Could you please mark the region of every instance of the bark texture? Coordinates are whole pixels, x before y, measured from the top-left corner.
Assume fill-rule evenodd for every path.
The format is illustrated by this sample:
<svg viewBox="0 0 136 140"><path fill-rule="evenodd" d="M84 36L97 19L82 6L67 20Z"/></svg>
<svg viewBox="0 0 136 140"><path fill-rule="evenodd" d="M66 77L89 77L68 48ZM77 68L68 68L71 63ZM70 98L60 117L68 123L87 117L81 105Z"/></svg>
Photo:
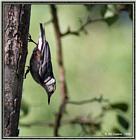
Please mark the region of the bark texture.
<svg viewBox="0 0 136 140"><path fill-rule="evenodd" d="M3 95L4 112L3 121L4 119L3 132L4 130L3 136L6 137L14 136L18 136L19 132L18 127L19 121L19 117L21 101L22 94L23 78L24 71L27 53L27 42L29 29L30 15L31 5L25 4L4 4L3 7L3 17L4 21L3 26L3 50L4 58L3 56L4 64L4 75L3 80L4 78L4 97Z"/></svg>

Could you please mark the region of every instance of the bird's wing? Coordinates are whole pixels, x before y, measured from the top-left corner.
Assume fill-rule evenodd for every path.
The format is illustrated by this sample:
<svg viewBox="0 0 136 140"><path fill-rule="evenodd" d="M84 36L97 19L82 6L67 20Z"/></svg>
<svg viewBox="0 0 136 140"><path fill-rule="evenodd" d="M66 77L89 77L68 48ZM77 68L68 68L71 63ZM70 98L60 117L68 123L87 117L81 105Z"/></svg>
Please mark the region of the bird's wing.
<svg viewBox="0 0 136 140"><path fill-rule="evenodd" d="M40 23L40 33L39 44L39 48L38 48L41 53L40 65L39 74L41 77L41 78L45 78L49 76L52 71L51 57L49 44L48 43L46 40L45 35L45 28L44 30L43 25L44 24Z"/></svg>
<svg viewBox="0 0 136 140"><path fill-rule="evenodd" d="M44 64L47 63L52 60L51 59L50 49L49 45L47 41L45 41L44 46L42 53L42 61L43 59L42 65L46 65Z"/></svg>
<svg viewBox="0 0 136 140"><path fill-rule="evenodd" d="M37 46L39 51L43 52L44 48L45 40L46 42L45 37L45 29L43 27L42 23L40 23L40 34L38 42L38 46Z"/></svg>
<svg viewBox="0 0 136 140"><path fill-rule="evenodd" d="M41 62L40 66L39 73L41 77L44 77L49 75L50 73L51 71L52 73L52 70L51 57L49 45L47 41L46 41L44 45L43 50L41 54L41 60L40 64Z"/></svg>

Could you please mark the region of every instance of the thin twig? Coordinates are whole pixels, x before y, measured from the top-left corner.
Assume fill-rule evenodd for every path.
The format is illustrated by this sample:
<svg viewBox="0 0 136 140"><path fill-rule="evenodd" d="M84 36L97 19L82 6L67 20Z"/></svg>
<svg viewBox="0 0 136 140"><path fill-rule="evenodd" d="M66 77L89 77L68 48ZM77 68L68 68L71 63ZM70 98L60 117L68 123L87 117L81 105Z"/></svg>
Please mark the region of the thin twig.
<svg viewBox="0 0 136 140"><path fill-rule="evenodd" d="M54 127L54 123L52 122L38 121L39 122L26 123L28 124L24 123L20 123L20 126L25 127L39 126L43 127L44 126L46 125L50 127Z"/></svg>
<svg viewBox="0 0 136 140"><path fill-rule="evenodd" d="M53 19L50 19L50 20L44 23L44 25L48 25L53 22Z"/></svg>
<svg viewBox="0 0 136 140"><path fill-rule="evenodd" d="M62 125L68 125L69 124L73 125L77 124L89 126L93 125L97 125L98 123L99 122L95 122L88 118L84 118L83 116L78 116L80 117L76 117L72 119L68 120L64 120L62 121ZM54 127L55 126L54 122L40 121L36 121L38 122L26 123L28 124L24 123L20 123L20 126L26 127L39 126L45 126L46 125L50 127Z"/></svg>
<svg viewBox="0 0 136 140"><path fill-rule="evenodd" d="M69 26L67 30L65 33L61 33L61 37L63 37L67 35L74 35L79 36L79 32L77 31L72 31Z"/></svg>
<svg viewBox="0 0 136 140"><path fill-rule="evenodd" d="M67 103L69 104L80 105L94 102L108 102L109 104L109 100L107 99L103 99L103 97L101 95L99 98L95 98L97 97L91 99L78 101L68 101Z"/></svg>
<svg viewBox="0 0 136 140"><path fill-rule="evenodd" d="M77 30L71 30L69 26L67 30L65 33L61 33L61 37L63 37L69 35L74 35L79 36L80 32L83 31L87 34L87 32L85 28L86 26L90 24L96 22L105 20L103 19L105 18L93 19L88 18L85 23L80 26Z"/></svg>

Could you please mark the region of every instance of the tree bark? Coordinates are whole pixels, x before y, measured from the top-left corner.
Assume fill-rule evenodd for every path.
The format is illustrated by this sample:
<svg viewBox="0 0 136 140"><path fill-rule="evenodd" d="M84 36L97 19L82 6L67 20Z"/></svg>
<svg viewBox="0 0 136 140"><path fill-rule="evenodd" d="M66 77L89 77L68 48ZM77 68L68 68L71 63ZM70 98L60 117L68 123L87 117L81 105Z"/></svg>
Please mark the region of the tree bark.
<svg viewBox="0 0 136 140"><path fill-rule="evenodd" d="M25 65L27 53L27 44L29 28L30 16L31 5L27 4L3 4L3 51L4 57L3 55L4 63L4 73L3 77L4 81L4 94L3 98L4 112L3 121L4 119L3 132L4 130L3 136L6 137L14 136L18 136L19 132L18 128L19 120L20 109L22 93L23 82L23 78Z"/></svg>

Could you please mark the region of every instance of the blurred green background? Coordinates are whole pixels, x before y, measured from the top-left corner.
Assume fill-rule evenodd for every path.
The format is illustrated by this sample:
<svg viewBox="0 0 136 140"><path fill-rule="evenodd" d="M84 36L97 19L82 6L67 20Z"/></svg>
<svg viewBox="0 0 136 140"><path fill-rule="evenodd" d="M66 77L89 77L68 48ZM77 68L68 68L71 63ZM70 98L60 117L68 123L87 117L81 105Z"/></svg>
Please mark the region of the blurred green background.
<svg viewBox="0 0 136 140"><path fill-rule="evenodd" d="M104 133L111 132L112 128L115 127L119 128L122 132L126 132L132 135L132 22L129 17L127 12L119 12L119 17L110 27L106 22L102 21L92 23L87 26L86 25L87 35L82 31L79 36L70 35L62 38L63 55L66 74L66 78L68 89L68 93L70 100L78 101L80 100L89 99L103 95L103 98L109 99L110 102L124 102L128 104L128 111L124 113L121 112L129 123L129 127L126 131L123 127L121 127L116 117L117 111L110 111L105 114L102 122L101 129L94 134L94 136L104 136ZM28 74L26 80L24 80L22 100L22 109L25 105L26 116L21 111L20 126L20 136L53 136L53 128L45 125L41 125L26 126L29 124L37 122L54 122L55 114L58 110L61 101L60 90L59 74L57 62L56 40L52 23L45 26L47 40L50 45L54 73L57 81L57 89L52 97L50 106L47 103L47 96L43 88L32 79L31 74ZM83 23L86 21L87 17L91 15L94 20L100 17L99 9L100 5L94 7L92 11L88 11L84 5L57 5L59 24L62 33L66 31L69 25L72 30L78 29L81 25L78 19L82 19ZM30 34L37 43L39 35L39 22L43 23L48 21L52 18L49 5L39 5L33 4L31 9ZM101 104L94 102L95 103L86 104L78 106L68 105L67 108L68 113L64 115L63 119L69 119L78 116L90 116L93 120L100 112ZM81 133L82 129L79 125L62 125L60 132L62 136L83 136ZM35 46L33 43L29 43L27 60L26 65L29 65L30 57ZM110 12L106 14L110 14Z"/></svg>

